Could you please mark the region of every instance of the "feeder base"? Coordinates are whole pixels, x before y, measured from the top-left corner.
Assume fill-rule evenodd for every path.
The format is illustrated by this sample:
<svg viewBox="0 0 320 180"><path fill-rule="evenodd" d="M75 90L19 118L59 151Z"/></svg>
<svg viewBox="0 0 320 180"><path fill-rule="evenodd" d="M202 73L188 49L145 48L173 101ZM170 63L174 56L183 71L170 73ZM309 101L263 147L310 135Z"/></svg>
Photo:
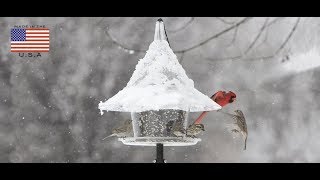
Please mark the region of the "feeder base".
<svg viewBox="0 0 320 180"><path fill-rule="evenodd" d="M119 141L126 145L143 146L156 146L157 143L160 143L164 145L165 146L189 146L197 144L197 142L201 141L201 139L200 138L182 137L127 137L125 138L118 138Z"/></svg>

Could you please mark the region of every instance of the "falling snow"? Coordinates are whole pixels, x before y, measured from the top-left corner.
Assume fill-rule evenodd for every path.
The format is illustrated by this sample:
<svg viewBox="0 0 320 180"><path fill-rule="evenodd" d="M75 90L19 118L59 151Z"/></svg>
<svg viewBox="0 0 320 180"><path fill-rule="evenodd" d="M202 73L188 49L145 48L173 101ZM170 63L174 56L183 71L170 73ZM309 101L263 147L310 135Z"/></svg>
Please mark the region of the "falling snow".
<svg viewBox="0 0 320 180"><path fill-rule="evenodd" d="M117 41L125 47L140 50L147 49L154 26L144 26L144 24L153 24L157 18L153 17L134 18L130 17L89 18L79 17L56 18L52 17L35 17L9 18L3 17L2 32L9 32L14 25L47 22L54 39L50 44L51 51L38 59L23 59L8 50L8 33L0 33L0 39L5 39L0 49L0 162L82 162L86 161L97 162L152 162L155 156L155 148L129 147L116 140L102 142L100 138L107 134L125 118L130 117L129 113L110 112L101 117L97 106L100 100L105 101L125 87L133 72L138 59L144 56L139 50L130 55L130 50L126 51L117 49L115 44L106 35L107 25ZM212 111L205 122L206 130L202 137L202 141L195 146L186 148L182 147L165 147L164 157L170 163L179 162L320 162L319 88L320 67L319 62L319 37L320 17L303 17L289 41L284 46L283 50L291 49L290 59L283 62L279 58L249 60L247 59L273 54L273 50L280 48L293 27L297 17L269 18L269 23L278 18L280 20L266 27L251 52L240 59L232 60L221 58L241 55L253 41L263 24L266 17L254 17L248 22L238 26L234 44L227 47L223 44L231 42L236 31L233 29L184 54L182 64L189 78L194 79L194 86L207 95L221 89L237 91L238 99L234 104L226 107L225 111L231 112L238 107L246 113L249 131L248 150L242 151L242 144L236 142L224 128L226 122L222 115ZM221 23L216 17L195 18L190 24L186 24L190 17L164 18L167 30L180 30L168 33L173 50L178 51L191 47L234 25ZM79 134L69 133L68 127L77 124L84 130ZM243 18L224 17L227 22L238 22ZM30 134L27 130L30 124L38 129ZM71 86L77 90L72 94L65 93ZM190 113L190 118L195 118L201 113ZM90 93L90 89L94 89L97 93ZM48 101L54 109L48 108ZM102 18L104 23L97 24ZM280 51L279 57L285 52ZM181 53L175 53L180 58ZM212 59L207 61L204 57ZM189 157L184 159L186 153ZM87 98L92 94L92 99ZM32 98L35 103L31 103Z"/></svg>

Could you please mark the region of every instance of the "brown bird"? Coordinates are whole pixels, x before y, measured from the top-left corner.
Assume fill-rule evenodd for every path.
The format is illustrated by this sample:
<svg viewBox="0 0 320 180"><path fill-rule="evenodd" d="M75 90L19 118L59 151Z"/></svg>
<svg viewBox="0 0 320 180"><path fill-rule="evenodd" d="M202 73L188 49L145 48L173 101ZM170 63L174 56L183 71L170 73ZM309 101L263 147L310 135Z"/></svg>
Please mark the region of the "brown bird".
<svg viewBox="0 0 320 180"><path fill-rule="evenodd" d="M205 131L204 126L203 124L193 124L189 126L186 131L186 135L189 136L193 137L195 138L200 132Z"/></svg>
<svg viewBox="0 0 320 180"><path fill-rule="evenodd" d="M246 120L242 111L241 110L237 110L233 111L237 114L232 114L224 112L220 110L218 112L224 113L225 114L233 118L235 122L233 124L237 126L235 128L231 130L231 132L236 133L241 133L244 139L244 150L246 150L246 146L248 134Z"/></svg>
<svg viewBox="0 0 320 180"><path fill-rule="evenodd" d="M132 135L133 129L132 124L132 120L128 119L124 122L124 124L119 127L112 130L112 134L102 139L103 140L107 138L115 136L120 137L126 137Z"/></svg>
<svg viewBox="0 0 320 180"><path fill-rule="evenodd" d="M173 134L178 137L182 137L186 134L186 130L184 128L178 127L173 130Z"/></svg>
<svg viewBox="0 0 320 180"><path fill-rule="evenodd" d="M186 131L181 124L176 124L174 123L172 128L172 132L175 136L179 137L183 137L186 133Z"/></svg>
<svg viewBox="0 0 320 180"><path fill-rule="evenodd" d="M179 137L183 137L185 135L189 137L191 137L195 138L200 132L205 131L204 129L204 125L202 124L193 124L189 126L186 130L182 127L181 126L177 126L173 128L173 134Z"/></svg>

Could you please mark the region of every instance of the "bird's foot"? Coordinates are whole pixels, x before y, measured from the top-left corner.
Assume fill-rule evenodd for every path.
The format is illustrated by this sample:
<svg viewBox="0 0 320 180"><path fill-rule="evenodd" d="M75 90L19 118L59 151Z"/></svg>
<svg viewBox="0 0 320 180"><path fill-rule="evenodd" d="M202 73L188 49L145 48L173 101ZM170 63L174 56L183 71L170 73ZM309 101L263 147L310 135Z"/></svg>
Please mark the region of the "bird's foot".
<svg viewBox="0 0 320 180"><path fill-rule="evenodd" d="M186 137L193 138L198 138L194 135L186 135Z"/></svg>
<svg viewBox="0 0 320 180"><path fill-rule="evenodd" d="M183 137L183 135L174 135L177 137Z"/></svg>
<svg viewBox="0 0 320 180"><path fill-rule="evenodd" d="M174 134L176 138L177 137L184 137L184 135L178 135Z"/></svg>

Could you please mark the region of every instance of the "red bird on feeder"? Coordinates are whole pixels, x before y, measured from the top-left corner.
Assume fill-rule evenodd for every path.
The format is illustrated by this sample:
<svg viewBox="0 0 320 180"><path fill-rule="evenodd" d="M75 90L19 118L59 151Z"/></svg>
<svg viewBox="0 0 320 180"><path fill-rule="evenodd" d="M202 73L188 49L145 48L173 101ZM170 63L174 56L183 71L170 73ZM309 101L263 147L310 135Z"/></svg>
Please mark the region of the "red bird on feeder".
<svg viewBox="0 0 320 180"><path fill-rule="evenodd" d="M219 91L210 97L210 98L222 107L226 106L226 105L235 101L236 99L236 94L231 91L230 90L227 94L225 91ZM195 124L200 124L203 119L207 113L209 111L204 111L196 120L194 123Z"/></svg>
<svg viewBox="0 0 320 180"><path fill-rule="evenodd" d="M223 107L228 104L234 102L236 98L236 94L231 91L230 90L227 94L225 91L220 91L216 92L213 96L211 96L212 101L213 100L222 107Z"/></svg>

